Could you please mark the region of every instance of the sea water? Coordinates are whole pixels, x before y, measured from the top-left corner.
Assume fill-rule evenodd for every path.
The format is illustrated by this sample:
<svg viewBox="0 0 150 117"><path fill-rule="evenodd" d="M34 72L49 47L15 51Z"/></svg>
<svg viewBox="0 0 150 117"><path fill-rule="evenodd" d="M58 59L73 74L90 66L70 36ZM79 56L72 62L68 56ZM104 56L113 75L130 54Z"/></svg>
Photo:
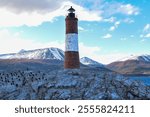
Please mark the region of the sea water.
<svg viewBox="0 0 150 117"><path fill-rule="evenodd" d="M130 80L138 80L144 83L145 85L150 86L150 76L133 76L128 78L130 78Z"/></svg>

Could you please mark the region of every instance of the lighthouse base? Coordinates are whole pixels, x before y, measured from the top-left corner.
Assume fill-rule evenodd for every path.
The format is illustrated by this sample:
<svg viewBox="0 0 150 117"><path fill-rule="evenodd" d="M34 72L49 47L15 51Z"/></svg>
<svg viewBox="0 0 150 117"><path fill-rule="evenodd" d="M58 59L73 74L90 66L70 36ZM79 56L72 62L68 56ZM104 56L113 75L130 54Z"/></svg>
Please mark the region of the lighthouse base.
<svg viewBox="0 0 150 117"><path fill-rule="evenodd" d="M80 67L79 53L79 52L70 51L66 51L65 54L64 68L67 69L79 69Z"/></svg>

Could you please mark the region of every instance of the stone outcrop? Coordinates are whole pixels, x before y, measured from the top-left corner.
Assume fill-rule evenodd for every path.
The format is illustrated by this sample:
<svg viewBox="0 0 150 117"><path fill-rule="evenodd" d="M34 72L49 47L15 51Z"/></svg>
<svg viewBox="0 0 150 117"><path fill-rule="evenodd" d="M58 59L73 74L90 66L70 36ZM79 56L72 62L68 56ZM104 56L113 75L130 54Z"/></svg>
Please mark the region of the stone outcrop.
<svg viewBox="0 0 150 117"><path fill-rule="evenodd" d="M81 68L83 69L67 70L55 70L51 72L44 73L39 71L19 71L8 73L0 73L0 99L15 100L15 99L36 100L38 99L43 100L74 100L76 99L83 100L133 100L150 99L150 87L145 85L140 82L136 81L132 81L125 77L116 73L109 71L100 69L88 68Z"/></svg>

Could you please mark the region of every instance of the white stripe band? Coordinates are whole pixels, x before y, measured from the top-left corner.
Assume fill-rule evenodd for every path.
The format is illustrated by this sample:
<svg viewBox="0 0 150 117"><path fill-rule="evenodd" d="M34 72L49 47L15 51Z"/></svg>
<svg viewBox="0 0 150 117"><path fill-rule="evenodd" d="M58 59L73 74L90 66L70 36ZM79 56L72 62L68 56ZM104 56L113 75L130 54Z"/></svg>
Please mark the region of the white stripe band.
<svg viewBox="0 0 150 117"><path fill-rule="evenodd" d="M65 51L77 51L78 53L78 34L74 33L68 33L70 34L66 34L65 47Z"/></svg>

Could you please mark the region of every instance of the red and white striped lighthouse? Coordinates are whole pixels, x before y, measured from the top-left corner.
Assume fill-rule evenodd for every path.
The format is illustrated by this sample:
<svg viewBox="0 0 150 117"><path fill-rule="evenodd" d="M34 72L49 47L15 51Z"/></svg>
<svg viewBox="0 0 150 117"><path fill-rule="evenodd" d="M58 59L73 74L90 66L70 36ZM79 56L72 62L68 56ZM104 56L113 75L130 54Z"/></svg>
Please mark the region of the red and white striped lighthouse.
<svg viewBox="0 0 150 117"><path fill-rule="evenodd" d="M79 54L78 41L78 20L75 16L75 9L72 8L72 5L70 9L68 9L69 14L68 12L68 14L65 20L66 20L66 33L65 48L65 55L64 68L67 69L76 69L80 68Z"/></svg>

